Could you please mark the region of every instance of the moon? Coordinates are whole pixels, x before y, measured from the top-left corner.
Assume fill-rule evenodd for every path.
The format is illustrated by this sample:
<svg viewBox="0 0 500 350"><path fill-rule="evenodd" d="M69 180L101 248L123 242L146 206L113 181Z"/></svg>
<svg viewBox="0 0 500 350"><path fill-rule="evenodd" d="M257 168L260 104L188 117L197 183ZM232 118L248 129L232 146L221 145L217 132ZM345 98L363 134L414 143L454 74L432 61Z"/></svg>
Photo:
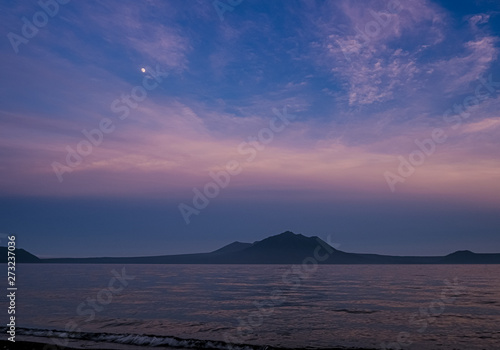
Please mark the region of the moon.
<svg viewBox="0 0 500 350"><path fill-rule="evenodd" d="M141 68L141 70L144 74L146 71L146 69L145 68Z"/></svg>

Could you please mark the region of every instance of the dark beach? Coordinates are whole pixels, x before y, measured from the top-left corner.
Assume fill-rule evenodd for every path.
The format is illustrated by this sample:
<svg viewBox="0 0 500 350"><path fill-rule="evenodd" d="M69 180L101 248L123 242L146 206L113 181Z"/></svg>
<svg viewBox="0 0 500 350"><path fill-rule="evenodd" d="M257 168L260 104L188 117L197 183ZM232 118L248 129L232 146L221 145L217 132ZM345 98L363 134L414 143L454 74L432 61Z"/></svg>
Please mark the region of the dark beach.
<svg viewBox="0 0 500 350"><path fill-rule="evenodd" d="M104 350L129 349L147 349L152 347L128 346L119 344L106 345L106 347L95 347L99 344L95 342L90 342L83 347L61 347L51 344L37 342L27 341L16 341L15 343L8 341L4 340L0 340L0 349L5 350L64 350L76 350L83 349ZM327 349L322 350L374 350L376 349L356 348L331 348ZM184 348L160 347L153 347L155 349L161 350L182 349ZM261 350L284 350L284 348L277 348L267 347L263 346ZM300 348L290 349L291 350L301 350Z"/></svg>

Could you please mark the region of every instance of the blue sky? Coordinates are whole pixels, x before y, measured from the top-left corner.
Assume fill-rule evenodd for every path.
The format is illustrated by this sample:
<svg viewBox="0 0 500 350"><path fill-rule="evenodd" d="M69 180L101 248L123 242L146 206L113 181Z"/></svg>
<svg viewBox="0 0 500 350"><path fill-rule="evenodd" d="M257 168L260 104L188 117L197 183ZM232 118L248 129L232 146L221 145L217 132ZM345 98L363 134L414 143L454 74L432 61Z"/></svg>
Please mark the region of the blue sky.
<svg viewBox="0 0 500 350"><path fill-rule="evenodd" d="M0 6L0 26L4 39L0 41L0 174L0 232L17 234L21 246L41 256L148 255L208 251L236 240L251 242L286 230L333 239L345 251L433 255L464 248L480 252L500 252L500 208L499 111L500 72L499 65L500 5L494 1L228 1L71 2L39 2L33 1L4 1Z"/></svg>

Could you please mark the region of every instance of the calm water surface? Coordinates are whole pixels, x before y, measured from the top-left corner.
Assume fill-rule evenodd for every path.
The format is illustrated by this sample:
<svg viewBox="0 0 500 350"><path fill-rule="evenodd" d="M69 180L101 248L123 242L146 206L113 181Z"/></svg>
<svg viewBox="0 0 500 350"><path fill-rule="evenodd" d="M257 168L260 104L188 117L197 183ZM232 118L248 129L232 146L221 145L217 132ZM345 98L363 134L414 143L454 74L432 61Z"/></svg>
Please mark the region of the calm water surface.
<svg viewBox="0 0 500 350"><path fill-rule="evenodd" d="M30 264L18 266L17 319L20 339L25 335L48 336L48 330L79 330L72 337L91 332L94 339L133 344L163 344L178 345L179 340L172 338L224 341L235 343L289 347L327 348L336 346L378 348L384 343L390 348L425 349L500 349L500 266L490 265L332 265L293 269L288 265L74 265ZM112 271L134 277L120 283ZM196 346L221 347L221 345L200 342ZM6 300L2 300L2 309L7 310ZM184 346L194 345L185 341Z"/></svg>

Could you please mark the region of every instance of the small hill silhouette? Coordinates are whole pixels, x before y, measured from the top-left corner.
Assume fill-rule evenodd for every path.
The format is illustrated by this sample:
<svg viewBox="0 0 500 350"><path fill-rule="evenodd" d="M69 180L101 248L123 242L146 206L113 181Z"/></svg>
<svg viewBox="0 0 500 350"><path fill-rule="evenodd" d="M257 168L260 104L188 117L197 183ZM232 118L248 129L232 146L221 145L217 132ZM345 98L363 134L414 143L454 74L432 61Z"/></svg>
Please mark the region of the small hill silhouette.
<svg viewBox="0 0 500 350"><path fill-rule="evenodd" d="M18 263L36 263L41 262L41 259L23 249L15 249L14 254L15 252L15 262ZM0 247L0 263L7 263L8 259L8 248L6 247Z"/></svg>

